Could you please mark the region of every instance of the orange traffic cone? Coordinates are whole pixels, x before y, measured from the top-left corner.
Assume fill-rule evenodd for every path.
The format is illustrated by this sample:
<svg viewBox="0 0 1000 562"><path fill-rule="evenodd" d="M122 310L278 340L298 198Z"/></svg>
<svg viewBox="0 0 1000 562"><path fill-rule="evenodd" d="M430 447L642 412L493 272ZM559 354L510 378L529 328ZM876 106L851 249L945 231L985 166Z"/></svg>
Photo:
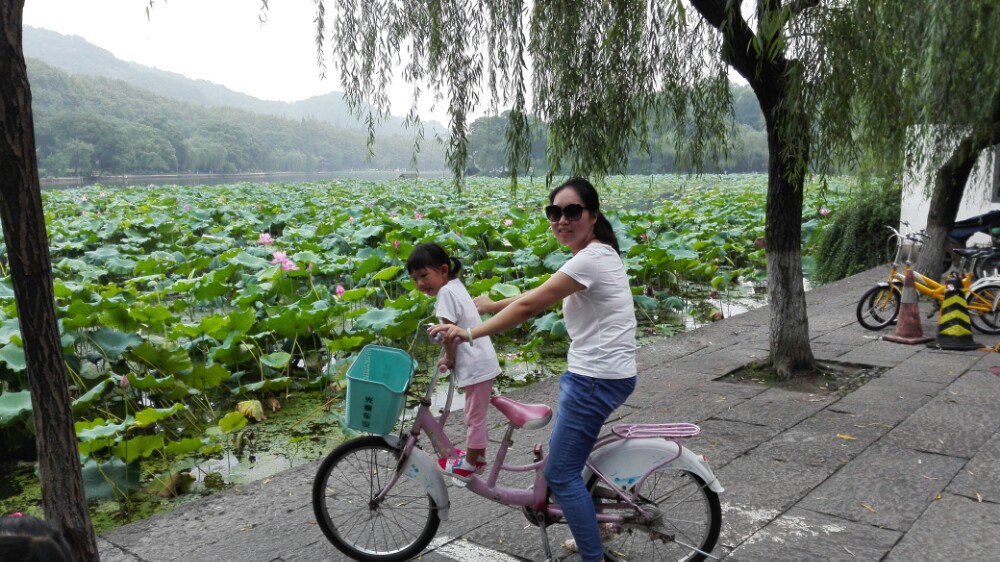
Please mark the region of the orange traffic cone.
<svg viewBox="0 0 1000 562"><path fill-rule="evenodd" d="M893 342L911 345L929 342L934 338L923 336L912 269L907 269L905 273L900 308L894 334L885 336L881 339Z"/></svg>

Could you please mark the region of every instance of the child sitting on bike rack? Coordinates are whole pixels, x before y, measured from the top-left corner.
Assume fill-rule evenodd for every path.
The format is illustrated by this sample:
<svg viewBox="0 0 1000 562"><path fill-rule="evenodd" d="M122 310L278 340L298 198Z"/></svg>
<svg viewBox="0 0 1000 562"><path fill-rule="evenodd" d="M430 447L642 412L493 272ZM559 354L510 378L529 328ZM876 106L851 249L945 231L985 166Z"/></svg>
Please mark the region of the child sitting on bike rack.
<svg viewBox="0 0 1000 562"><path fill-rule="evenodd" d="M465 392L465 417L467 428L467 450L454 459L439 459L442 469L466 478L486 467L485 456L488 439L486 420L494 379L500 372L499 362L490 339L485 337L477 340L474 346L465 345L459 346L457 342L444 346L437 368L441 370L451 369L455 384ZM454 324L469 331L482 322L472 298L458 276L462 264L436 243L425 243L416 246L408 257L406 265L419 290L430 296L436 297L435 312L441 323Z"/></svg>

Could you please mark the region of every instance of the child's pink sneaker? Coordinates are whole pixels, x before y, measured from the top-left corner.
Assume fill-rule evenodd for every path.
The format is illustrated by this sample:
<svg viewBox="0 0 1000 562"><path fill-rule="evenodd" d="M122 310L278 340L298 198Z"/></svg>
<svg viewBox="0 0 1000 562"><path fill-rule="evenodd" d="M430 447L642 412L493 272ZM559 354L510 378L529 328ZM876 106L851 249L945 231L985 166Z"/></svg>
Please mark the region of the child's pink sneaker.
<svg viewBox="0 0 1000 562"><path fill-rule="evenodd" d="M445 472L457 475L464 478L468 478L475 474L478 468L478 467L467 462L464 454L454 459L439 459L439 465Z"/></svg>

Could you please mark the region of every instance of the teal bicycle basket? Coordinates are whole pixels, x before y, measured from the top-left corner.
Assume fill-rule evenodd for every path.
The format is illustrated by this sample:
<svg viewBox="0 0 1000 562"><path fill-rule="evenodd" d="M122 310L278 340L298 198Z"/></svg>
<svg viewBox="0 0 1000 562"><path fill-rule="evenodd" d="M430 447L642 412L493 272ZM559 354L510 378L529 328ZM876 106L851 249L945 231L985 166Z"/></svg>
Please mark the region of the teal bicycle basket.
<svg viewBox="0 0 1000 562"><path fill-rule="evenodd" d="M415 368L415 361L404 351L396 348L374 345L366 345L361 351L357 359L347 372L347 405L345 418L349 427L354 430L384 435L392 432L405 404L405 393L411 381Z"/></svg>

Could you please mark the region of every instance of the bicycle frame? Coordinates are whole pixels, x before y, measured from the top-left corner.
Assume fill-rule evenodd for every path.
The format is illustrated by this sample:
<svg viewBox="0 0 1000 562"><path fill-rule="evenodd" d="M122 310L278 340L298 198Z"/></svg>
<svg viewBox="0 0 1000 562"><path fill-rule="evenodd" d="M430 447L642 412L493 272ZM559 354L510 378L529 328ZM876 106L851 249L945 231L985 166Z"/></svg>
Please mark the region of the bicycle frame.
<svg viewBox="0 0 1000 562"><path fill-rule="evenodd" d="M626 490L620 481L602 471L609 459L628 460L629 455L614 454L622 444L633 443L632 448L646 451L645 459L632 459L627 463L631 475L639 471L639 476L630 476L624 480L637 487L652 473L674 463L701 476L712 490L721 493L723 489L703 458L682 447L675 439L696 435L701 430L690 424L627 426L600 437L586 465L585 476L595 475L616 493L618 502L601 504L597 517L600 522L622 523L635 520L635 513L639 513L639 520L651 518L655 515L644 510ZM479 496L507 506L526 508L546 513L548 521L562 519L563 513L558 504L548 502L548 490L543 471L546 461L540 444L534 446L534 462L524 465L505 465L506 456L513 441L514 425L509 423L486 479L474 474L466 480L466 488ZM415 478L420 471L427 487L426 460L420 463L426 468L414 472L412 458L426 452L416 447L420 433L426 433L438 457L454 458L454 447L444 430L450 410L455 382L450 381L446 405L437 419L431 412L431 396L439 374L434 372L426 394L420 401L414 422L402 447L397 468L384 487L371 501L381 503L400 477ZM535 476L532 488L515 488L498 485L497 480L501 472L533 472ZM446 491L444 501L434 494L441 494L439 489L429 490L439 506L449 507ZM623 509L627 507L635 511L628 514L603 513L607 509ZM433 470L436 480L444 480L435 463ZM392 445L399 445L394 435L386 439ZM642 428L632 432L627 428Z"/></svg>

